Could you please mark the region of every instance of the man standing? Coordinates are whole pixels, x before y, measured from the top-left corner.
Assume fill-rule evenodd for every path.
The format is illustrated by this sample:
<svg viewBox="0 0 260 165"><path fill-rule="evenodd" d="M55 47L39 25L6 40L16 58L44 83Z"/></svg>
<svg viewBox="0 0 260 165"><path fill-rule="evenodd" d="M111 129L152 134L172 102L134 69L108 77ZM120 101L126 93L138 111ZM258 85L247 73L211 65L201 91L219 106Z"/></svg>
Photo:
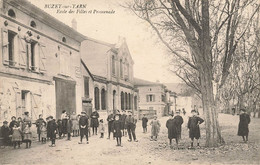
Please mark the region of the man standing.
<svg viewBox="0 0 260 165"><path fill-rule="evenodd" d="M67 122L68 118L66 110L63 110L62 113L61 117L62 123L62 132L64 138L66 133L67 135Z"/></svg>
<svg viewBox="0 0 260 165"><path fill-rule="evenodd" d="M108 124L108 138L106 139L110 139L110 133L112 132L113 133L113 137L114 139L113 126L114 119L114 115L111 110L110 112L109 110L109 114L107 118Z"/></svg>
<svg viewBox="0 0 260 165"><path fill-rule="evenodd" d="M80 134L80 140L79 144L82 144L82 140L85 134L86 137L86 144L89 144L88 139L88 131L89 121L87 115L86 117L86 112L82 111L84 112L81 112L81 116L79 120Z"/></svg>
<svg viewBox="0 0 260 165"><path fill-rule="evenodd" d="M37 119L35 125L36 123L38 138L39 143L41 140L41 128L44 122L46 125L46 123L42 117L42 114L40 114L39 117L39 119Z"/></svg>
<svg viewBox="0 0 260 165"><path fill-rule="evenodd" d="M177 112L176 110L176 115L173 119L174 123L174 127L175 131L174 130L175 134L174 137L176 141L177 147L178 147L179 142L181 138L181 133L182 129L183 119L180 115L180 110L178 110Z"/></svg>
<svg viewBox="0 0 260 165"><path fill-rule="evenodd" d="M94 132L96 136L97 134L97 128L99 125L99 120L98 122L99 114L96 110L97 109L93 109L93 111L90 117L91 119L91 123L93 134L94 136Z"/></svg>
<svg viewBox="0 0 260 165"><path fill-rule="evenodd" d="M136 138L135 132L136 124L137 120L133 117L135 116L132 116L132 112L130 111L128 111L128 116L126 118L126 126L129 137L129 140L127 141L131 142L132 140L132 135L135 142L139 142L138 141Z"/></svg>

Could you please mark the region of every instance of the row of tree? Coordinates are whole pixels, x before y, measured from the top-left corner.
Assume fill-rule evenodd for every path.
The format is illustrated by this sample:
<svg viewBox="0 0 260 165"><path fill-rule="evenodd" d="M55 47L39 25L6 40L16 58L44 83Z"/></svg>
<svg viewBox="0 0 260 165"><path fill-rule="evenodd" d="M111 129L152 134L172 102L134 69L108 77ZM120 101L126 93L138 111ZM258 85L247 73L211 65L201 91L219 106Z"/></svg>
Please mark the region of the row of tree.
<svg viewBox="0 0 260 165"><path fill-rule="evenodd" d="M230 107L232 103L237 106L241 107L245 105L255 110L259 107L259 73L259 13L260 4L258 0L184 0L130 0L130 2L123 5L148 24L161 41L166 46L170 58L171 70L189 86L193 88L202 100L206 129L206 146L210 147L219 145L224 142L219 125L218 118L218 113L224 107ZM219 106L224 104L226 106Z"/></svg>

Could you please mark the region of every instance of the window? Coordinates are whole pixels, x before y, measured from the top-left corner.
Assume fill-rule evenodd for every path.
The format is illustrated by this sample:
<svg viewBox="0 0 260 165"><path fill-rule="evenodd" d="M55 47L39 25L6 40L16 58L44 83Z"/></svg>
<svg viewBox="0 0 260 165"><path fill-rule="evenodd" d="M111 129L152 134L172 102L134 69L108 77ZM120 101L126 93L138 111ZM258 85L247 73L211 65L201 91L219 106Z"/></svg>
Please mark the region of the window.
<svg viewBox="0 0 260 165"><path fill-rule="evenodd" d="M120 77L123 78L123 62L121 58L120 61Z"/></svg>
<svg viewBox="0 0 260 165"><path fill-rule="evenodd" d="M64 36L62 39L62 42L66 43L66 38Z"/></svg>
<svg viewBox="0 0 260 165"><path fill-rule="evenodd" d="M95 97L94 95L95 103L95 109L97 110L101 109L100 108L99 104L100 106L99 101L99 88L97 87L95 87L94 91Z"/></svg>
<svg viewBox="0 0 260 165"><path fill-rule="evenodd" d="M31 51L30 49L31 53L31 57L30 60L31 66L31 70L36 71L37 69L37 53L36 52L37 48L36 50L37 44L38 43L34 42L29 43L31 44Z"/></svg>
<svg viewBox="0 0 260 165"><path fill-rule="evenodd" d="M161 97L161 101L163 102L167 101L165 99L165 96L163 94Z"/></svg>
<svg viewBox="0 0 260 165"><path fill-rule="evenodd" d="M127 63L127 74L128 80L130 78L130 74L129 63Z"/></svg>
<svg viewBox="0 0 260 165"><path fill-rule="evenodd" d="M137 109L137 96L134 96L134 107L136 111Z"/></svg>
<svg viewBox="0 0 260 165"><path fill-rule="evenodd" d="M84 77L84 96L87 98L89 98L89 77Z"/></svg>
<svg viewBox="0 0 260 165"><path fill-rule="evenodd" d="M112 74L115 75L115 58L116 57L112 56Z"/></svg>
<svg viewBox="0 0 260 165"><path fill-rule="evenodd" d="M8 9L8 16L15 18L16 18L16 15L14 11L12 10L14 9L10 9L9 11Z"/></svg>
<svg viewBox="0 0 260 165"><path fill-rule="evenodd" d="M101 106L102 110L106 110L106 93L105 89L102 89L101 92Z"/></svg>
<svg viewBox="0 0 260 165"><path fill-rule="evenodd" d="M121 110L125 110L125 107L124 104L125 106L124 101L124 92L121 92Z"/></svg>
<svg viewBox="0 0 260 165"><path fill-rule="evenodd" d="M21 93L21 101L22 99L21 106L21 111L22 115L25 111L29 111L31 106L30 103L31 103L30 92L27 90L22 90Z"/></svg>
<svg viewBox="0 0 260 165"><path fill-rule="evenodd" d="M155 102L155 95L148 95L146 96L147 98L147 102Z"/></svg>
<svg viewBox="0 0 260 165"><path fill-rule="evenodd" d="M113 110L116 110L116 92L117 91L113 90Z"/></svg>
<svg viewBox="0 0 260 165"><path fill-rule="evenodd" d="M8 61L10 66L14 66L16 63L15 64L15 59L17 44L16 45L17 38L17 34L11 31L8 31L8 44L9 42L8 49Z"/></svg>
<svg viewBox="0 0 260 165"><path fill-rule="evenodd" d="M128 110L129 109L128 104L129 106L128 101L128 95L125 91L125 97L124 95L125 103L124 101L125 106L125 110Z"/></svg>
<svg viewBox="0 0 260 165"><path fill-rule="evenodd" d="M35 21L31 21L30 24L31 27L36 28L36 24Z"/></svg>

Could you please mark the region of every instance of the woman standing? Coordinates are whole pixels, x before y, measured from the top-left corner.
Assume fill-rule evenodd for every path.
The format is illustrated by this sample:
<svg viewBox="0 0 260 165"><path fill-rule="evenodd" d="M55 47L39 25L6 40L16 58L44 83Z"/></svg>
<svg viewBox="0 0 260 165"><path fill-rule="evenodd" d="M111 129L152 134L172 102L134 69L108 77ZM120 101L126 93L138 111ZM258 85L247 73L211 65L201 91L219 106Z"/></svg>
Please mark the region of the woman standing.
<svg viewBox="0 0 260 165"><path fill-rule="evenodd" d="M246 113L245 109L241 109L240 112L240 118L238 130L238 136L242 136L244 142L246 143L248 140L248 136L249 130L248 126L251 120L250 121L250 116ZM246 140L245 138L246 136Z"/></svg>
<svg viewBox="0 0 260 165"><path fill-rule="evenodd" d="M75 112L73 112L70 118L71 118L72 124L72 130L73 134L72 137L78 136L77 133L77 131L79 128L77 116Z"/></svg>
<svg viewBox="0 0 260 165"><path fill-rule="evenodd" d="M90 118L91 116L91 125L93 133L94 136L94 132L96 136L97 134L97 128L99 125L99 120L98 122L99 114L96 110L97 109L92 109L94 110L91 115Z"/></svg>

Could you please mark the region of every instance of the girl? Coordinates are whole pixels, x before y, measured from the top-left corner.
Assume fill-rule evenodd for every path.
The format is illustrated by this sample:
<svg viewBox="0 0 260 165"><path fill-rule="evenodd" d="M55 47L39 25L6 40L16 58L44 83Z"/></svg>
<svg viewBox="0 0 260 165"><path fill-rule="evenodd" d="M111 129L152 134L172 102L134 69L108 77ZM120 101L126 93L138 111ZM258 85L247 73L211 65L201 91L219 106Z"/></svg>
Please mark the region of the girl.
<svg viewBox="0 0 260 165"><path fill-rule="evenodd" d="M121 129L121 122L119 121L119 117L118 113L115 117L115 121L113 123L113 127L114 137L115 137L117 141L117 145L115 146L121 146L122 148L121 141L122 134Z"/></svg>
<svg viewBox="0 0 260 165"><path fill-rule="evenodd" d="M19 149L20 147L20 146L22 139L22 133L20 127L19 128L17 123L14 123L13 132L12 137L12 141L15 149L17 144L18 146Z"/></svg>
<svg viewBox="0 0 260 165"><path fill-rule="evenodd" d="M42 143L46 143L47 137L47 129L46 124L47 123L43 122L40 130L41 134L41 141Z"/></svg>
<svg viewBox="0 0 260 165"><path fill-rule="evenodd" d="M157 120L157 116L154 116L154 120L151 121L150 125L152 126L151 131L151 141L157 141L157 137L159 133L160 129L160 125L161 127L159 120ZM152 138L155 137L155 139Z"/></svg>
<svg viewBox="0 0 260 165"><path fill-rule="evenodd" d="M101 134L100 138L104 138L104 136L105 128L103 123L103 119L101 119L99 125L99 131Z"/></svg>
<svg viewBox="0 0 260 165"><path fill-rule="evenodd" d="M25 125L24 131L23 129L24 141L26 144L26 148L30 147L29 148L32 146L31 145L32 134L30 130L30 125L31 124L27 123ZM29 143L29 147L28 145Z"/></svg>

